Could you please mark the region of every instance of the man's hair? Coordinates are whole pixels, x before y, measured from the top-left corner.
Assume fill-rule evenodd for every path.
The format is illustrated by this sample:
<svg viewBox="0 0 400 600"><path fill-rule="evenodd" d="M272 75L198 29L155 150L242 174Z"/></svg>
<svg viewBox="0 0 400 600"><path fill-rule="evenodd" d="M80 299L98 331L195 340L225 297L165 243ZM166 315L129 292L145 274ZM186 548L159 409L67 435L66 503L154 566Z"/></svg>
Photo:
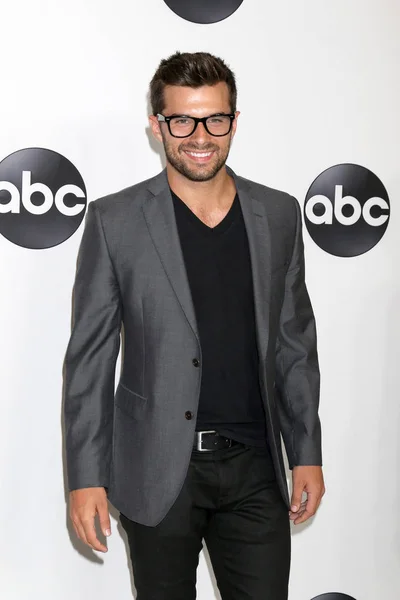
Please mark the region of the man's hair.
<svg viewBox="0 0 400 600"><path fill-rule="evenodd" d="M185 86L195 88L207 85L211 86L224 81L228 87L231 112L236 112L237 93L235 75L223 60L209 53L205 52L185 53L177 52L167 58L161 61L150 83L150 100L153 114L162 113L165 107L164 98L164 89L166 85L177 86Z"/></svg>

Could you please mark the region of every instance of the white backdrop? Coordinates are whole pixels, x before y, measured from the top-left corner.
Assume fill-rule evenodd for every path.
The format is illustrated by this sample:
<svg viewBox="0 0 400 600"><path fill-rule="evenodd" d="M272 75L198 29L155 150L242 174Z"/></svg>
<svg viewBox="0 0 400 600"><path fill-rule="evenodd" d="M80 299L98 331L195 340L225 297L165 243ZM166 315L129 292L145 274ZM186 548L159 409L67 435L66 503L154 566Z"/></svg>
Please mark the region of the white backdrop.
<svg viewBox="0 0 400 600"><path fill-rule="evenodd" d="M400 436L399 384L400 286L398 274L400 217L397 207L400 184L398 163L400 124L399 108L400 10L397 0L319 0L275 2L268 0L246 0L235 14L219 24L197 25L180 19L160 0L57 0L14 0L1 6L0 160L18 149L35 146L53 149L70 159L82 174L91 200L149 177L161 169L160 155L150 143L147 128L147 87L160 59L176 51L208 50L223 57L236 73L239 90L238 107L242 112L229 163L239 174L295 195L302 204L309 185L320 172L337 163L354 162L369 168L384 182L392 204L391 222L383 239L372 251L355 258L336 258L318 249L304 228L308 284L317 319L322 380L321 413L327 493L313 522L294 529L290 600L307 600L325 592L342 591L359 600L398 600L400 592ZM126 547L114 520L108 555L94 555L70 537L66 523L60 422L62 363L69 336L71 297L77 250L84 225L64 244L45 250L27 250L0 237L1 268L0 323L1 328L0 429L0 595L7 600L131 599L132 595ZM198 575L198 599L218 598L206 553L201 554Z"/></svg>

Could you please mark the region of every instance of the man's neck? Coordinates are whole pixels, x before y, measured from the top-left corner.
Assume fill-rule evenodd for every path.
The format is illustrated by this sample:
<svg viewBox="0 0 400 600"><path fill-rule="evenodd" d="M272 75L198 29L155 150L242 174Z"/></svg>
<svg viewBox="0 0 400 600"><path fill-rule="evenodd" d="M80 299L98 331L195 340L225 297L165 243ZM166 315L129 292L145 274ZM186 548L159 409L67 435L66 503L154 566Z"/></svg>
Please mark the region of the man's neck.
<svg viewBox="0 0 400 600"><path fill-rule="evenodd" d="M204 182L192 181L185 177L177 171L171 165L167 164L167 175L169 184L173 192L188 205L194 207L200 207L204 210L210 210L222 208L228 203L231 203L235 195L236 191L233 178L227 172L225 166L221 169L213 179Z"/></svg>

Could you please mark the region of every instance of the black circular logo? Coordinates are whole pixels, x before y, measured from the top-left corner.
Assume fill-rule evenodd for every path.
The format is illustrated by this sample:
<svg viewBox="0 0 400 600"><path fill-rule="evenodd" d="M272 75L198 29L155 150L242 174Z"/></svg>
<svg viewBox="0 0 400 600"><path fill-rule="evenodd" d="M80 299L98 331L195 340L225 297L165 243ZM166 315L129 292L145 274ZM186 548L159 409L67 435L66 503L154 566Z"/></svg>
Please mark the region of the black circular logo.
<svg viewBox="0 0 400 600"><path fill-rule="evenodd" d="M352 257L360 255L372 249L382 238L387 228L390 216L390 203L386 189L378 177L368 169L356 164L339 164L324 171L315 179L307 193L304 208L304 217L307 230L314 241L320 248L333 255L343 257Z"/></svg>
<svg viewBox="0 0 400 600"><path fill-rule="evenodd" d="M22 247L33 249L44 249L59 245L70 237L76 231L83 219L86 208L86 189L82 177L76 168L68 159L54 151L42 148L27 148L15 152L0 162L0 233L10 241Z"/></svg>
<svg viewBox="0 0 400 600"><path fill-rule="evenodd" d="M225 19L233 14L239 7L244 0L164 0L168 7L179 16L189 21L202 24L206 24L215 23Z"/></svg>
<svg viewBox="0 0 400 600"><path fill-rule="evenodd" d="M355 598L343 593L328 593L317 596L311 600L355 600Z"/></svg>

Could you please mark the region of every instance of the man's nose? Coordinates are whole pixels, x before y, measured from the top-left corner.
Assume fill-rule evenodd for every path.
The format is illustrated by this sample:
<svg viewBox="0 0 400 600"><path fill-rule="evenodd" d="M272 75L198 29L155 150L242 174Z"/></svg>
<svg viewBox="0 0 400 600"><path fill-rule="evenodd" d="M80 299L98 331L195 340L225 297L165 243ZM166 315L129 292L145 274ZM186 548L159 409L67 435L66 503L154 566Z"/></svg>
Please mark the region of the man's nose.
<svg viewBox="0 0 400 600"><path fill-rule="evenodd" d="M199 122L194 132L191 137L191 139L199 143L203 143L209 140L209 135L205 128L204 123L200 122Z"/></svg>

